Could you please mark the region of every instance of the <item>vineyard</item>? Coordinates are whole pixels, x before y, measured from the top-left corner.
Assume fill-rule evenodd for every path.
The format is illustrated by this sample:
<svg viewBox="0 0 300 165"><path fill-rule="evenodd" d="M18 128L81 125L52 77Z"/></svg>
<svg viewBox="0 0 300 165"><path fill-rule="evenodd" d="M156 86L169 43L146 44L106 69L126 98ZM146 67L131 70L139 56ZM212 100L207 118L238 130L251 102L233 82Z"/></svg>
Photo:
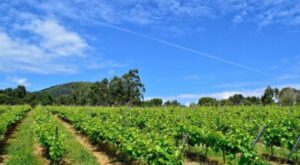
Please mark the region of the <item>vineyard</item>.
<svg viewBox="0 0 300 165"><path fill-rule="evenodd" d="M299 140L300 132L300 107L260 106L208 107L192 107L188 108L178 107L155 107L151 108L123 107L87 107L39 106L32 110L26 106L0 106L0 142L5 143L10 136L8 132L19 122L22 129L14 130L18 133L23 131L33 136L30 144L24 144L25 147L21 148L22 153L36 153L32 157L41 157L43 163L28 163L31 164L105 164L98 154L105 154L111 161L107 164L196 164L300 164ZM1 147L0 159L2 155L3 164L8 164L15 157L9 149L9 145L21 143L16 140ZM39 153L34 152L38 148L29 146L36 143L41 149ZM96 148L96 150L90 148L86 143ZM22 127L27 122L29 127Z"/></svg>
<svg viewBox="0 0 300 165"><path fill-rule="evenodd" d="M4 139L6 134L12 126L18 122L25 116L26 112L30 110L30 107L28 106L0 106L0 141Z"/></svg>

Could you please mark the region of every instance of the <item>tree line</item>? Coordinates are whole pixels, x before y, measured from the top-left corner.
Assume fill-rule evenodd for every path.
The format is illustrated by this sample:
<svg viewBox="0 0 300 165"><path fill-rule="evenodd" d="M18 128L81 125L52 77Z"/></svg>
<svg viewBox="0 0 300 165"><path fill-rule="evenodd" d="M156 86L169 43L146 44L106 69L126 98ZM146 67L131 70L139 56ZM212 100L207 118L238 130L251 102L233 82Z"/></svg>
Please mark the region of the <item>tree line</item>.
<svg viewBox="0 0 300 165"><path fill-rule="evenodd" d="M80 105L103 106L118 106L127 105L138 106L142 105L143 95L145 91L144 85L141 81L138 70L132 69L126 73L121 76L114 76L110 81L106 78L100 81L95 82L88 86L81 85L77 85L73 86L70 93L54 97L47 92L28 92L25 87L19 85L16 89L8 88L0 91L0 104L14 105L19 104L26 104L35 105L39 104L44 105Z"/></svg>
<svg viewBox="0 0 300 165"><path fill-rule="evenodd" d="M214 106L235 105L272 105L276 104L285 106L300 105L300 90L295 89L289 87L283 88L280 90L277 88L271 88L270 86L266 88L262 97L252 96L245 97L241 94L235 94L227 99L223 99L219 100L216 99L211 97L204 97L200 98L197 104L192 104L194 105L207 106Z"/></svg>
<svg viewBox="0 0 300 165"><path fill-rule="evenodd" d="M15 88L9 88L0 90L0 104L12 105L21 104L26 104L35 105L39 104L46 105L79 105L102 106L122 106L126 105L133 106L184 106L176 100L171 100L163 102L162 98L155 98L143 101L143 95L145 91L144 83L143 85L137 69L133 69L120 76L115 76L110 80L106 78L100 81L95 82L90 85L78 85L72 86L71 93L60 95L56 97L46 92L28 92L25 86L20 85ZM236 94L226 99L218 99L210 97L203 97L199 99L197 103L193 103L189 106L229 106L236 105L234 106L243 105L270 105L274 104L287 105L300 105L300 91L293 88L287 87L282 89L267 87L262 96L263 97L251 96L246 97L241 94Z"/></svg>
<svg viewBox="0 0 300 165"><path fill-rule="evenodd" d="M190 106L238 106L242 105L246 106L263 105L276 105L274 104L286 106L299 105L300 105L300 90L295 89L289 87L283 88L280 90L277 88L273 88L269 86L265 89L263 94L261 97L253 96L248 96L246 97L241 94L235 94L227 99L221 99L219 100L215 98L211 97L203 97L199 98L198 102L190 104ZM169 100L163 103L163 100L159 98L154 98L143 102L144 107L145 106L184 106L177 101L178 100L173 100L171 101Z"/></svg>

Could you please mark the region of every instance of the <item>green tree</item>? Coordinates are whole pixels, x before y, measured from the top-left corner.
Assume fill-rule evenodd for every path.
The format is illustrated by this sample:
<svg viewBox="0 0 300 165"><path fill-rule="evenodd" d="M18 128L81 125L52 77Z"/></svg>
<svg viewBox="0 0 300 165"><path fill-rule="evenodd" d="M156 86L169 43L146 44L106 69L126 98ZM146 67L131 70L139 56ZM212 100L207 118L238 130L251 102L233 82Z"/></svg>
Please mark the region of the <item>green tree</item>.
<svg viewBox="0 0 300 165"><path fill-rule="evenodd" d="M274 103L274 97L275 93L274 89L272 89L269 85L265 90L263 95L261 99L261 100L264 106L265 105L269 105Z"/></svg>
<svg viewBox="0 0 300 165"><path fill-rule="evenodd" d="M143 98L143 94L145 91L144 84L142 83L140 78L138 74L138 70L134 69L126 73L121 77L116 76L110 81L109 86L109 96L110 104L117 105L123 105L127 104L128 105L140 105Z"/></svg>
<svg viewBox="0 0 300 165"><path fill-rule="evenodd" d="M30 106L34 108L34 106L35 108L37 104L38 106L38 101L36 95L37 94L27 93L23 100L24 102L25 103L30 105Z"/></svg>
<svg viewBox="0 0 300 165"><path fill-rule="evenodd" d="M183 106L176 100L169 101L169 100L165 102L164 105L165 106Z"/></svg>
<svg viewBox="0 0 300 165"><path fill-rule="evenodd" d="M285 88L284 88L280 91L279 96L279 103L282 105L287 105L291 106L295 104L296 104L297 98L297 96L298 94L296 89L288 87L287 87Z"/></svg>
<svg viewBox="0 0 300 165"><path fill-rule="evenodd" d="M214 106L218 105L218 101L214 98L208 97L203 97L199 99L198 104L198 105L203 106Z"/></svg>
<svg viewBox="0 0 300 165"><path fill-rule="evenodd" d="M227 99L220 99L222 100L218 100L218 105L223 106L229 106L233 105L233 103Z"/></svg>
<svg viewBox="0 0 300 165"><path fill-rule="evenodd" d="M261 105L261 99L257 97L253 96L249 97L244 98L244 100L243 104L246 105Z"/></svg>
<svg viewBox="0 0 300 165"><path fill-rule="evenodd" d="M49 93L43 92L39 94L36 96L36 98L39 104L44 105L52 105L54 103L54 99L53 98Z"/></svg>
<svg viewBox="0 0 300 165"><path fill-rule="evenodd" d="M13 90L14 95L19 98L24 98L27 92L25 86L19 85L18 85L16 89Z"/></svg>
<svg viewBox="0 0 300 165"><path fill-rule="evenodd" d="M110 81L109 86L109 101L110 105L124 105L126 102L124 98L126 98L126 92L125 94L124 84L122 78L116 76Z"/></svg>
<svg viewBox="0 0 300 165"><path fill-rule="evenodd" d="M1 93L0 96L0 104L2 104L11 105L13 102L12 97L9 96L3 93Z"/></svg>
<svg viewBox="0 0 300 165"><path fill-rule="evenodd" d="M91 101L92 105L100 105L107 106L109 103L109 81L107 79L103 79L101 82L97 82L92 85L90 95L89 94Z"/></svg>
<svg viewBox="0 0 300 165"><path fill-rule="evenodd" d="M55 104L62 105L70 105L75 104L75 101L74 101L72 96L70 95L60 95L62 96L57 96L59 97L55 98Z"/></svg>
<svg viewBox="0 0 300 165"><path fill-rule="evenodd" d="M143 105L146 106L162 106L163 100L159 98L153 98L153 99L145 101L144 101Z"/></svg>
<svg viewBox="0 0 300 165"><path fill-rule="evenodd" d="M89 95L91 90L90 87L83 86L79 85L74 85L72 88L71 96L72 98L73 99L69 100L73 102L70 104L79 105L86 105L91 104L90 98Z"/></svg>
<svg viewBox="0 0 300 165"><path fill-rule="evenodd" d="M123 88L124 90L125 96L124 94L123 98L126 104L133 105L140 105L141 101L143 98L143 94L145 91L144 85L141 81L140 77L138 73L139 73L137 69L131 69L133 70L129 70L129 72L123 75L122 78L124 82Z"/></svg>
<svg viewBox="0 0 300 165"><path fill-rule="evenodd" d="M228 100L231 102L232 102L233 105L242 105L244 100L244 98L242 94L235 94L232 96L230 96Z"/></svg>
<svg viewBox="0 0 300 165"><path fill-rule="evenodd" d="M7 88L5 89L4 89L3 93L9 96L12 96L13 98L14 94L13 90L14 92L13 88Z"/></svg>

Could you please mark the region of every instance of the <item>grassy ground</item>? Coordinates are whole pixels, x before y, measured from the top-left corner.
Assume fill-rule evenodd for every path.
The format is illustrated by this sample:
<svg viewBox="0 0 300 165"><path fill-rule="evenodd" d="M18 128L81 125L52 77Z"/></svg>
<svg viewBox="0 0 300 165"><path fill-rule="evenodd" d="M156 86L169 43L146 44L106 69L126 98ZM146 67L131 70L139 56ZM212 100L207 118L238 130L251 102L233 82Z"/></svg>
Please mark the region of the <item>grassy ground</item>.
<svg viewBox="0 0 300 165"><path fill-rule="evenodd" d="M7 159L5 160L4 164L9 165L38 165L49 164L49 161L45 160L42 156L42 150L37 149L38 143L34 131L34 110L29 112L26 118L22 122L19 126L16 131L13 135L11 139L9 139L6 145L7 147L5 151ZM65 151L64 158L65 164L80 165L84 164L93 165L98 165L97 159L83 146L79 143L71 133L57 120L57 125L60 130L64 133L64 143Z"/></svg>
<svg viewBox="0 0 300 165"><path fill-rule="evenodd" d="M234 165L235 164L239 164L240 159L241 158L237 157L233 159L231 159L228 157L226 157L226 162L224 162L223 157L223 155L221 151L219 152L214 151L214 150L209 148L207 154L207 156L210 162L214 162L218 164L230 164ZM197 157L197 153L198 155L198 157L205 155L205 147L199 146L194 146L196 147L191 147L186 150L186 152L194 156L192 157ZM267 165L270 164L272 164L265 160L263 160L263 163ZM198 159L200 158L195 158Z"/></svg>
<svg viewBox="0 0 300 165"><path fill-rule="evenodd" d="M236 158L232 160L228 158L226 158L226 163L224 163L223 156L221 152L216 152L213 150L209 148L207 152L207 156L209 160L209 162L214 162L218 164L238 164L239 160L240 159ZM193 155L193 157L197 159L201 159L201 155L202 157L204 156L206 151L205 152L205 147L199 146L194 146L196 147L191 147L186 149L187 154L185 155Z"/></svg>
<svg viewBox="0 0 300 165"><path fill-rule="evenodd" d="M280 160L276 160L276 159L280 159L283 160L288 158L288 153L289 155L290 151L284 148L274 147L274 155L273 155L275 159L274 159L274 160L271 161L278 161ZM255 148L256 150L260 155L271 156L271 150L261 143L258 143ZM290 158L295 162L297 163L295 164L300 164L299 160L298 156L299 158L299 151L297 152L298 151L294 152L292 157Z"/></svg>
<svg viewBox="0 0 300 165"><path fill-rule="evenodd" d="M14 134L14 138L8 140L8 146L6 150L8 157L8 161L4 164L11 165L19 165L23 164L34 165L38 165L45 164L42 159L42 158L37 155L34 155L34 148L35 138L34 131L33 126L34 128L33 121L33 111L29 112L27 116L20 125L16 131L18 131Z"/></svg>
<svg viewBox="0 0 300 165"><path fill-rule="evenodd" d="M275 147L274 150L274 158L271 160L267 160L262 158L262 156L259 157L261 157L264 164L280 164L283 162L278 162L284 160L287 158L289 152L287 149ZM215 152L214 150L210 149L209 149L207 153L208 159L211 161L215 161L219 163L217 164L224 164L222 152ZM187 149L187 153L189 153L194 156L193 157L197 156L198 153L199 157L202 155L205 155L205 148L201 146L197 146L195 147L189 147L191 148ZM260 143L258 143L255 148L255 149L259 155L265 155L269 156L271 155L270 150ZM233 159L226 158L226 164L238 164L239 162L239 158L237 157ZM300 163L298 160L296 164L298 164ZM293 154L296 155L296 154L297 153ZM296 161L296 160L297 159L293 160Z"/></svg>
<svg viewBox="0 0 300 165"><path fill-rule="evenodd" d="M95 156L77 141L73 134L66 129L62 124L60 121L56 120L58 128L63 132L64 132L64 143L65 151L64 158L66 159L67 163L71 163L73 165L80 165L84 164L93 165L97 165L99 164Z"/></svg>

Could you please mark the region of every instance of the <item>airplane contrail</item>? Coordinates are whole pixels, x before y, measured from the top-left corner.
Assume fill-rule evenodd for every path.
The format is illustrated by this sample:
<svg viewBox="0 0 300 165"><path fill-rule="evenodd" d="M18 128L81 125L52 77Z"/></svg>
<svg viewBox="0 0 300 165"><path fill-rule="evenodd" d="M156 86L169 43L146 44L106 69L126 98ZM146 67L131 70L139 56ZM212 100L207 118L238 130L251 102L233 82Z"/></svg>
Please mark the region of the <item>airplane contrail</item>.
<svg viewBox="0 0 300 165"><path fill-rule="evenodd" d="M215 60L228 64L244 69L258 73L263 75L270 76L272 76L269 74L256 69L249 67L245 65L239 64L235 62L222 58L205 53L197 50L180 45L164 40L154 37L137 32L121 27L107 23L99 21L95 21L98 23L102 25L116 30L121 31L135 35L143 38L155 41L159 43L179 49L189 52L199 55Z"/></svg>

